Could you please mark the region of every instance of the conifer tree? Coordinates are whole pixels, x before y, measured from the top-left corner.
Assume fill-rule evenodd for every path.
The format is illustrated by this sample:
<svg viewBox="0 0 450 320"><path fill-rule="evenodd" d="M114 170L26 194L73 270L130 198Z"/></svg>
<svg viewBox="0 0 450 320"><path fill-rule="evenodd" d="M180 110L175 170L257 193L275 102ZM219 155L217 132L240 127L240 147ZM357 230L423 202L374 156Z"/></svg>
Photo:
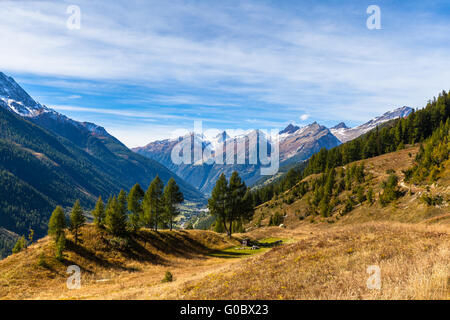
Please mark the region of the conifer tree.
<svg viewBox="0 0 450 320"><path fill-rule="evenodd" d="M173 178L170 178L165 188L164 189L163 198L165 213L165 220L169 225L172 232L174 218L179 214L178 205L184 201L183 195L178 186Z"/></svg>
<svg viewBox="0 0 450 320"><path fill-rule="evenodd" d="M225 231L229 234L226 224L227 213L228 209L228 183L226 178L224 174L222 173L217 181L215 186L212 191L211 197L208 201L208 206L210 214L214 216L216 220L216 224L222 224Z"/></svg>
<svg viewBox="0 0 450 320"><path fill-rule="evenodd" d="M48 234L52 236L54 239L56 247L56 257L59 261L63 259L63 253L65 246L65 235L64 230L66 227L66 222L64 212L62 206L57 206L53 212L50 218L48 228Z"/></svg>
<svg viewBox="0 0 450 320"><path fill-rule="evenodd" d="M135 184L129 192L127 201L128 205L128 210L130 211L129 222L129 227L133 232L137 230L141 225L141 221L143 220L143 208L142 204L143 198L145 193L144 192L139 184Z"/></svg>
<svg viewBox="0 0 450 320"><path fill-rule="evenodd" d="M92 214L94 218L94 223L97 227L101 228L104 226L105 222L105 215L106 215L103 201L101 197L100 195L92 212Z"/></svg>
<svg viewBox="0 0 450 320"><path fill-rule="evenodd" d="M64 252L66 242L65 233L61 233L58 237L56 241L56 253L55 255L58 260L63 260L63 250Z"/></svg>
<svg viewBox="0 0 450 320"><path fill-rule="evenodd" d="M12 250L12 253L15 254L21 251L26 248L27 244L24 236L21 236L17 241Z"/></svg>
<svg viewBox="0 0 450 320"><path fill-rule="evenodd" d="M50 218L48 228L48 234L54 237L55 241L57 241L57 240L62 233L64 233L64 228L65 230L66 224L65 217L63 209L61 206L57 206L53 212Z"/></svg>
<svg viewBox="0 0 450 320"><path fill-rule="evenodd" d="M374 200L374 194L372 186L371 188L370 186L367 192L367 199L371 205L373 204Z"/></svg>
<svg viewBox="0 0 450 320"><path fill-rule="evenodd" d="M211 197L208 201L208 206L210 213L215 217L217 222L221 221L227 233L230 238L233 231L233 222L241 219L248 220L253 216L253 204L251 194L244 183L241 179L236 171L234 171L228 183L224 173L220 176L212 192Z"/></svg>
<svg viewBox="0 0 450 320"><path fill-rule="evenodd" d="M122 205L117 198L114 196L111 200L106 211L105 225L107 229L112 235L117 236L122 236L126 234L127 218L126 214L124 214L123 209L123 200L121 198ZM121 197L123 198L123 193Z"/></svg>
<svg viewBox="0 0 450 320"><path fill-rule="evenodd" d="M164 186L162 180L157 175L150 185L144 196L143 205L145 218L144 219L146 226L152 226L156 232L159 224L162 223L163 203L163 190Z"/></svg>
<svg viewBox="0 0 450 320"><path fill-rule="evenodd" d="M82 208L79 200L76 200L76 201L72 209L70 219L70 229L74 236L76 245L78 242L78 238L80 230L81 227L85 224L86 220L86 218L84 217Z"/></svg>
<svg viewBox="0 0 450 320"><path fill-rule="evenodd" d="M28 238L28 242L31 244L33 242L34 234L34 230L31 228L30 227Z"/></svg>

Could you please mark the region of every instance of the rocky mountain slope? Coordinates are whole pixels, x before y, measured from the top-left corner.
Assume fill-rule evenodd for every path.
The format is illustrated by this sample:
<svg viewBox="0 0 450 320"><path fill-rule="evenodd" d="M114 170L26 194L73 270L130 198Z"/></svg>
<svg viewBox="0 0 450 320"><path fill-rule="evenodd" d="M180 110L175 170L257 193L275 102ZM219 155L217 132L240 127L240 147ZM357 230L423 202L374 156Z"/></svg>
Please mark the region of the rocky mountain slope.
<svg viewBox="0 0 450 320"><path fill-rule="evenodd" d="M404 118L408 116L415 109L405 106L404 107L398 108L392 111L387 112L382 115L375 118L359 126L352 128L348 127L342 122L335 126L330 129L333 135L337 137L342 143L352 140L374 129L384 123L391 120L399 118Z"/></svg>

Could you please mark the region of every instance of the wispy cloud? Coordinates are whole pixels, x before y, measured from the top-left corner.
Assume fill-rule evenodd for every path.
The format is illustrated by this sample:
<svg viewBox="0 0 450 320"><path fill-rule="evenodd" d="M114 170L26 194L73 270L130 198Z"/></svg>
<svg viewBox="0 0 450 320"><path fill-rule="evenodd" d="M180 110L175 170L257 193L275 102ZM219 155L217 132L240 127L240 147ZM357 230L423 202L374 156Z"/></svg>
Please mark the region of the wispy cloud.
<svg viewBox="0 0 450 320"><path fill-rule="evenodd" d="M434 1L431 5L412 0L405 6L380 0L383 30L369 30L365 27L366 7L361 1L315 3L308 1L285 2L253 1L214 2L208 1L133 1L97 2L81 0L75 3L81 7L82 25L81 30L67 30L66 25L68 1L44 1L34 2L2 1L2 7L6 13L0 21L0 38L6 50L0 50L0 69L24 79L33 91L47 99L46 104L71 104L60 109L74 113L110 115L104 121L111 125L133 119L150 122L161 121L160 125L175 126L185 125L187 121L200 118L217 125L241 127L247 124L258 126L274 125L296 119L333 123L342 120L355 124L395 107L404 105L421 106L446 86L450 77L450 19L445 1ZM62 91L71 102L55 101L53 91Z"/></svg>
<svg viewBox="0 0 450 320"><path fill-rule="evenodd" d="M306 121L309 117L309 115L307 114L303 114L299 117L302 121Z"/></svg>

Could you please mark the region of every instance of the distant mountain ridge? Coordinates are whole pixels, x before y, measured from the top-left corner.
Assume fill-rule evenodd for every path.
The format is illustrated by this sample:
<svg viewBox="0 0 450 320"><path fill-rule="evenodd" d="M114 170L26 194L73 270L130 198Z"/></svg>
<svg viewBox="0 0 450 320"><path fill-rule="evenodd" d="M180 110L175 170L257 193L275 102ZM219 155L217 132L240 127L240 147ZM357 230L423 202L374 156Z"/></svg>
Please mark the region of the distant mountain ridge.
<svg viewBox="0 0 450 320"><path fill-rule="evenodd" d="M407 117L414 109L407 107L402 107L386 113L354 128L349 128L343 121L330 129L315 122L302 127L291 123L285 128L279 132L279 153L280 167L307 160L311 156L322 148L330 149L350 140L354 139L363 134L390 120L401 117ZM145 156L160 162L202 191L207 193L211 191L218 176L222 173L230 175L233 170L237 170L249 186L262 178L258 173L261 164L253 165L249 164L231 165L210 165L206 164L198 165L183 164L179 165L174 164L170 156L172 150L184 137L179 137L178 139L154 141L142 147L133 148L132 150ZM251 135L253 131L242 136L232 138L225 132L212 139L208 139L200 135L195 135L195 143L202 146L202 150L209 149L212 154L216 153L219 142L233 142L246 136ZM252 150L251 145L247 150Z"/></svg>
<svg viewBox="0 0 450 320"><path fill-rule="evenodd" d="M220 154L223 158L225 164L184 164L178 165L173 163L171 158L172 148L186 137L169 140L169 139L152 142L143 147L133 148L132 150L143 155L160 162L176 173L203 192L210 193L218 177L224 173L228 178L235 169L247 184L251 185L261 178L260 170L262 166L259 161L255 164L251 164L249 160L249 154L259 151L261 141L265 144L272 139L266 136L262 131L253 130L239 136L230 137L225 131L212 139L196 134L192 145L202 146L202 150L208 149L208 153L215 155ZM295 161L303 161L322 148L332 148L340 144L339 140L331 134L328 128L315 123L301 128L291 124L280 132L279 151L280 166ZM245 164L239 164L231 159L226 159L224 148L232 143L238 148L245 146L245 150L238 150L245 154ZM262 139L255 144L251 144L251 141L257 141L256 135ZM225 146L220 147L220 142L225 142ZM270 155L270 145L268 145L268 155Z"/></svg>
<svg viewBox="0 0 450 320"><path fill-rule="evenodd" d="M352 140L386 122L394 119L406 117L415 110L407 106L403 106L392 111L389 111L380 116L376 117L365 123L359 126L353 128L349 128L342 122L336 126L333 127L329 130L343 143Z"/></svg>

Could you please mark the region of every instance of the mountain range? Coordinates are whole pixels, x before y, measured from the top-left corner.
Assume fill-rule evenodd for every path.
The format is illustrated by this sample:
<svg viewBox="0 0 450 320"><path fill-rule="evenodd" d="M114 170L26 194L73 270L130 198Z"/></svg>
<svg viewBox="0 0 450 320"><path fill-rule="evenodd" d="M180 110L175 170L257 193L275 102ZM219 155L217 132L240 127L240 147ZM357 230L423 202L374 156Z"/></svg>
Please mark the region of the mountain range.
<svg viewBox="0 0 450 320"><path fill-rule="evenodd" d="M262 143L272 140L259 130L254 130L236 137L230 137L225 131L210 139L201 134L190 133L175 139L167 139L152 142L142 147L133 148L132 150L151 159L158 161L200 190L205 193L210 193L218 177L224 173L228 178L235 169L249 186L261 179L260 169L263 167L259 161L255 164L251 164L248 160L248 154L259 151L260 143L250 145L251 137L257 135L263 135ZM306 160L312 155L323 148L330 149L350 140L354 139L363 134L390 120L409 115L414 109L407 107L402 107L386 113L354 128L349 128L342 122L330 129L315 122L305 126L301 127L291 123L284 129L279 132L279 166L283 167ZM227 145L234 145L235 150L239 146L246 146L245 164L237 164L235 160L232 164L201 163L197 162L175 164L171 157L174 147L186 141L191 141L191 154L193 154L195 146L208 154L225 159L224 154ZM268 148L270 156L270 143Z"/></svg>
<svg viewBox="0 0 450 320"><path fill-rule="evenodd" d="M0 72L0 225L3 231L0 235L2 241L10 237L11 233L26 234L30 227L34 229L37 237L45 236L49 215L56 205L70 207L77 198L86 209L92 208L98 196L106 198L122 189L128 190L137 182L145 189L151 180L158 174L164 182L173 176L179 185L187 200L204 203L206 194L210 193L219 175L224 172L228 178L235 169L249 186L261 179L261 169L267 166L260 158L252 162L252 154L258 154L262 147L267 148L267 155L271 158L273 151L269 142L274 138L259 130L250 131L242 135L232 137L225 131L211 138L192 133L178 138L152 142L145 146L131 150L100 126L93 123L76 121L36 101L11 78ZM279 167L304 161L322 148L329 149L360 135L391 119L407 116L413 109L404 107L386 113L356 128L349 128L343 123L329 129L315 122L303 127L291 124L279 133ZM199 161L193 158L191 164L175 164L171 157L173 149L182 141L190 140L191 156L199 149L210 157ZM242 155L241 159L226 152L229 147ZM224 164L208 161L220 159Z"/></svg>
<svg viewBox="0 0 450 320"><path fill-rule="evenodd" d="M205 200L203 194L158 162L133 152L103 128L93 123L75 121L33 100L12 78L0 72L0 227L18 234L25 234L31 226L38 237L46 235L48 217L56 205L71 206L76 199L80 199L82 205L87 209L92 209L96 199L101 195L105 201L111 194L117 194L122 188L128 191L135 183L140 183L145 190L157 174L165 183L173 176L183 192L186 199L201 202Z"/></svg>

